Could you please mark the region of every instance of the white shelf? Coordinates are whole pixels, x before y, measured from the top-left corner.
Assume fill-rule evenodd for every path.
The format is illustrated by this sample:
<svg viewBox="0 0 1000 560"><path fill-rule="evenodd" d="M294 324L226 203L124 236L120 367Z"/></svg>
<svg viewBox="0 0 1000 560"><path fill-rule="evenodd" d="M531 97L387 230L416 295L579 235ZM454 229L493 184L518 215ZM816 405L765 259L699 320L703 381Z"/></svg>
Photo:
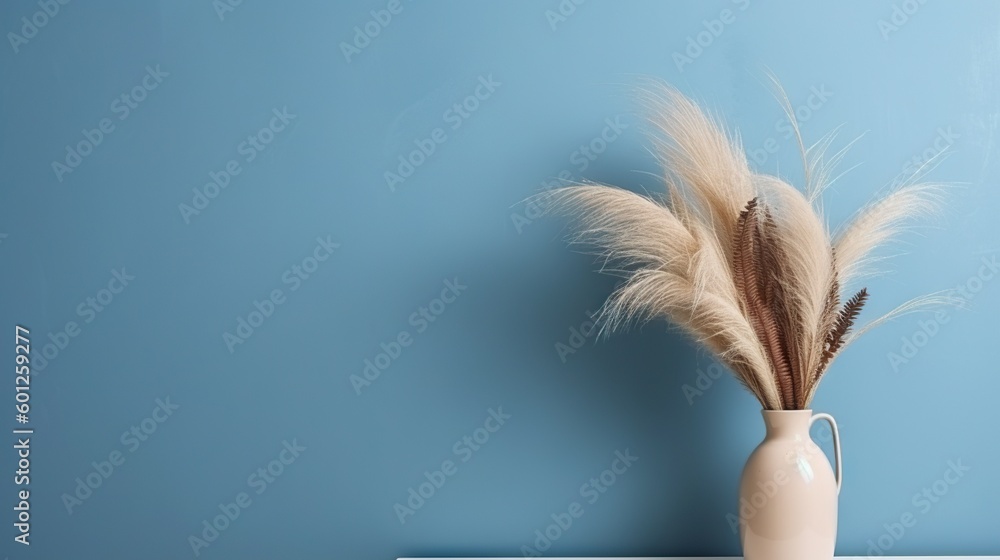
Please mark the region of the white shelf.
<svg viewBox="0 0 1000 560"><path fill-rule="evenodd" d="M544 557L553 560L740 560L740 557L633 557L629 558L623 557ZM883 556L882 559L889 560L1000 560L1000 556L911 556L907 557L897 556ZM492 558L399 558L396 560L525 560L521 557L494 557ZM851 557L839 556L834 560L868 560L867 557L857 556Z"/></svg>

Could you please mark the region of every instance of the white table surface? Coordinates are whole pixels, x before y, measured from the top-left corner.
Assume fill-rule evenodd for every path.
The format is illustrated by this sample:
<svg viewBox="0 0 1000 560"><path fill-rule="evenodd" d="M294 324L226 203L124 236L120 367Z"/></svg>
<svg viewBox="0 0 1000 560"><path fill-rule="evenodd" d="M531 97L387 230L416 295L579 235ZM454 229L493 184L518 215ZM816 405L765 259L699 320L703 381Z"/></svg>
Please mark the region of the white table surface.
<svg viewBox="0 0 1000 560"><path fill-rule="evenodd" d="M739 560L739 557L634 557L629 558L623 557L544 557L556 560ZM882 556L887 560L1000 560L1000 556L911 556L907 557L897 556ZM495 557L493 558L400 558L396 560L525 560L521 557ZM862 560L868 560L867 557L856 556L852 557L838 556L837 560L847 560L851 559Z"/></svg>

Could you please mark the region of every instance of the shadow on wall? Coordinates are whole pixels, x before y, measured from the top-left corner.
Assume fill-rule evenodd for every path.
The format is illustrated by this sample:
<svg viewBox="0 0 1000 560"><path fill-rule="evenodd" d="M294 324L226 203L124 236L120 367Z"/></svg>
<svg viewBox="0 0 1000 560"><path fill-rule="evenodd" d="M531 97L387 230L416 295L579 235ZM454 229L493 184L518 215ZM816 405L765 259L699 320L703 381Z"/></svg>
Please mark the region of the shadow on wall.
<svg viewBox="0 0 1000 560"><path fill-rule="evenodd" d="M565 220L548 216L529 234L522 235L512 249L510 242L486 249L490 257L462 264L483 297L467 300L469 317L491 317L489 321L464 321L460 340L452 342L481 363L493 363L492 375L502 375L502 379L482 379L483 389L518 403L520 407L541 409L540 414L558 418L554 423L569 427L540 437L554 445L541 447L536 441L517 443L526 456L544 455L544 462L562 464L567 472L579 471L578 456L611 453L617 444L642 456L640 466L626 476L630 479L577 521L581 529L568 530L542 556L647 556L739 553L738 539L725 520L725 514L735 511L738 481L742 462L734 462L726 451L734 402L741 397L735 391L715 390L691 402L681 389L711 363L688 338L661 319L599 340L594 334L571 353L559 353L556 343L568 344L571 326L579 329L588 311L596 311L620 280L599 274L593 257L565 244ZM507 524L482 529L489 535L472 549L446 542L400 550L398 556L521 556L534 537L520 528L525 518L546 520L553 511L542 505L509 506ZM659 188L645 175L640 185L636 173L603 173L598 168L596 180L642 192ZM526 484L543 493L547 474L525 472ZM613 169L635 169L634 162L606 162ZM558 430L548 424L531 430Z"/></svg>

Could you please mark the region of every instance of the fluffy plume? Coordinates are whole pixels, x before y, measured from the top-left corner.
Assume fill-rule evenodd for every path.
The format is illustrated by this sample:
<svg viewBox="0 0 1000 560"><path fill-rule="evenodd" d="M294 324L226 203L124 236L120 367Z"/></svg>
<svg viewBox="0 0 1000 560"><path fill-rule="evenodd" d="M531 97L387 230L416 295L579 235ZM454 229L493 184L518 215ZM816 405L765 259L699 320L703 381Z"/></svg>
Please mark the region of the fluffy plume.
<svg viewBox="0 0 1000 560"><path fill-rule="evenodd" d="M851 330L869 295L863 288L841 305L841 289L865 275L873 250L892 239L910 219L936 209L940 186L908 183L864 207L832 239L821 210L821 194L831 181L831 168L844 157L845 150L823 157L833 138L832 134L807 149L793 121L806 169L806 183L801 191L775 177L752 172L737 137L727 134L717 120L705 114L698 105L667 85L644 90L642 98L650 112L656 154L663 167L667 194L662 200L603 185L585 183L538 194L541 204L574 217L577 228L572 240L595 248L605 271L623 274L624 281L605 303L598 318L603 333L657 318L667 318L717 355L766 409L803 409L809 406L821 378L836 356L863 332L884 321L926 305L949 302L939 294L913 300L857 330Z"/></svg>
<svg viewBox="0 0 1000 560"><path fill-rule="evenodd" d="M872 253L874 249L890 241L900 232L907 221L917 216L933 214L939 208L942 189L941 185L926 183L903 185L882 198L874 200L856 213L852 220L837 233L834 243L842 279L845 283L854 281L874 272L871 268L874 260Z"/></svg>

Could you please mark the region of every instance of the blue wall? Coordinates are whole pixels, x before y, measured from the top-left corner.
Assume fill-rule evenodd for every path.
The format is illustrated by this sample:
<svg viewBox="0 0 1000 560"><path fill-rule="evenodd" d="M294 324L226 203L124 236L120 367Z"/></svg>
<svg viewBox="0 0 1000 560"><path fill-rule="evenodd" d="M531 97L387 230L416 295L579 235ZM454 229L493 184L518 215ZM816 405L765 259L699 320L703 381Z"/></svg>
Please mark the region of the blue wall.
<svg viewBox="0 0 1000 560"><path fill-rule="evenodd" d="M950 154L930 177L957 183L947 213L894 248L893 275L870 280L870 317L920 293L963 286L970 309L906 317L863 338L835 364L814 405L841 423L845 468L838 554L1000 554L997 319L1000 285L995 267L1000 247L996 125L1000 108L998 6L989 2L597 2L243 2L3 2L0 115L0 256L5 360L14 361L14 325L29 327L34 368L31 386L30 548L13 543L15 439L2 446L4 553L11 558L390 558L402 555L519 555L549 529L548 555L733 555L740 549L731 523L740 468L763 434L757 404L704 354L661 322L596 343L585 322L615 285L563 241L566 224L534 214L519 202L559 176L608 182L635 190L660 190L631 94L643 77L661 77L706 103L740 129L761 170L800 180L800 166L780 110L765 84L768 68L781 78L811 141L840 126L839 147L864 132L843 165L854 167L826 197L833 226L917 160L944 149ZM15 429L13 378L2 387L5 428Z"/></svg>

